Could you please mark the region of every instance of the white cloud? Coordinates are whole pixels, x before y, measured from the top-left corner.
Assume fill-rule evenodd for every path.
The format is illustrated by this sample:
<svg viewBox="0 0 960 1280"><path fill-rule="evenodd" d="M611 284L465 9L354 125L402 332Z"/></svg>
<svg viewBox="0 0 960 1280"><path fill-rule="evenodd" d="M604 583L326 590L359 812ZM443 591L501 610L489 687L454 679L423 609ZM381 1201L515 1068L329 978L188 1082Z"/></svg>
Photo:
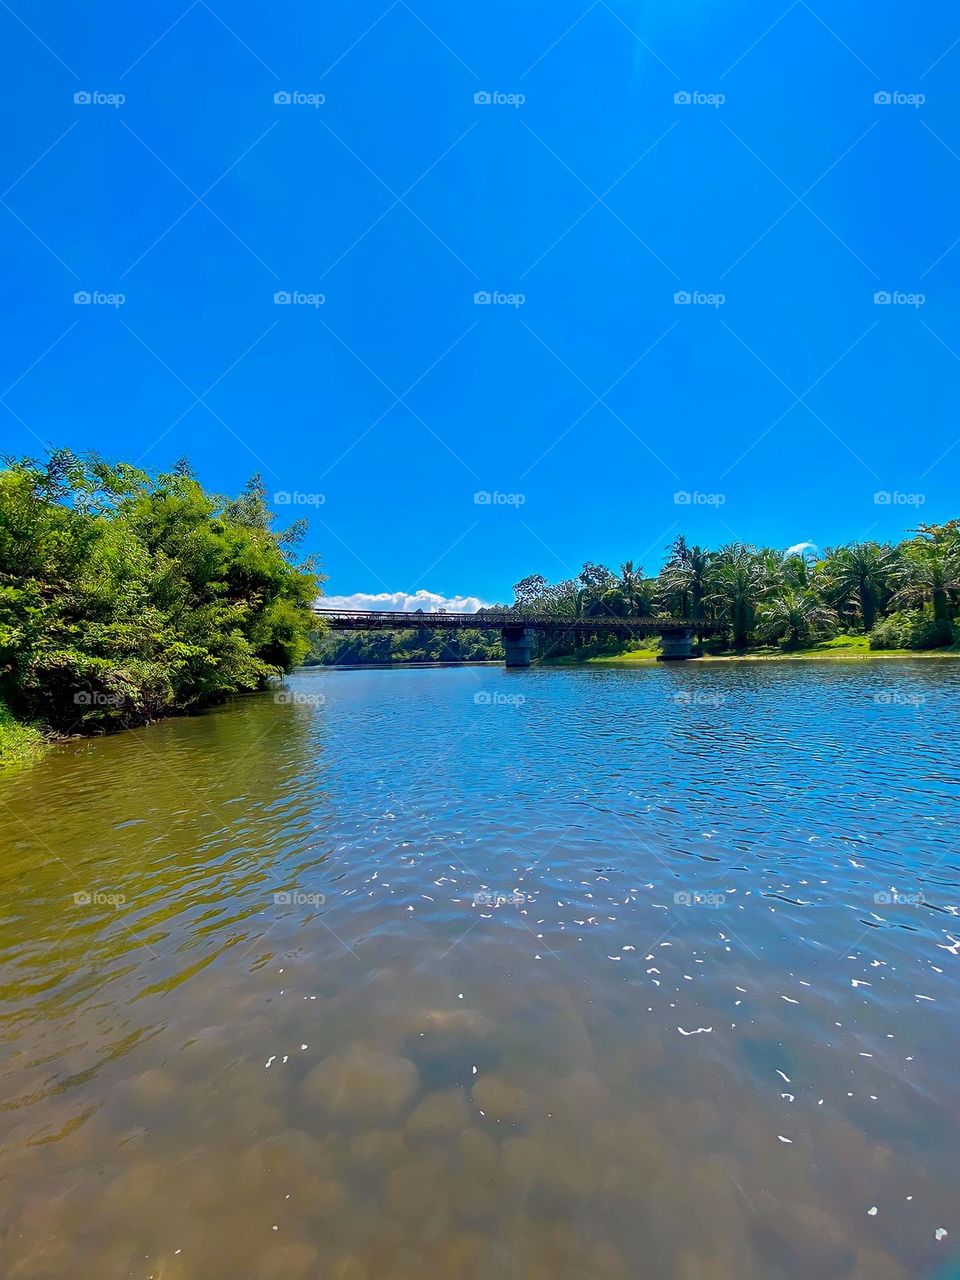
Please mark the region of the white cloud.
<svg viewBox="0 0 960 1280"><path fill-rule="evenodd" d="M796 555L804 556L808 553L812 553L819 558L820 554L820 549L813 541L803 541L788 547L784 553L785 558Z"/></svg>
<svg viewBox="0 0 960 1280"><path fill-rule="evenodd" d="M397 592L391 593L386 592L375 594L361 592L350 595L325 595L318 600L319 608L350 610L383 610L401 612L421 609L425 612L435 612L441 609L451 612L472 613L489 605L475 596L457 596L449 597L423 590L412 593Z"/></svg>

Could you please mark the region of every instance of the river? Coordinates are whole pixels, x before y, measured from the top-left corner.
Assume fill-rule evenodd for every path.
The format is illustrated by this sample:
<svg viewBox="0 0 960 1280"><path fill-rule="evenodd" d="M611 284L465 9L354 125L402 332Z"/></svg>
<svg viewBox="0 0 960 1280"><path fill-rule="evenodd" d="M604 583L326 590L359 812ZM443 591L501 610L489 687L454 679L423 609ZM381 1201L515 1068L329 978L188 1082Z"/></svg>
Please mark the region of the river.
<svg viewBox="0 0 960 1280"><path fill-rule="evenodd" d="M306 671L290 677L285 690L109 738L64 743L35 766L0 778L3 1010L0 1038L0 1272L11 1280L895 1280L952 1274L960 1247L958 996L960 950L957 762L960 757L960 663L920 661L688 664L603 669Z"/></svg>

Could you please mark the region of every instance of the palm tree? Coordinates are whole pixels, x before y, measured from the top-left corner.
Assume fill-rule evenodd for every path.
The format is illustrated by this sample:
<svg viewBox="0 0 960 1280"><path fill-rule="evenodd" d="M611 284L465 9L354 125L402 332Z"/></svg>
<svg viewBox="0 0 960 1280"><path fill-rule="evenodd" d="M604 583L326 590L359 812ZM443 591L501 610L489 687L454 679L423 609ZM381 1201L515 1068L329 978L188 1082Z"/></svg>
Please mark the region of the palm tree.
<svg viewBox="0 0 960 1280"><path fill-rule="evenodd" d="M710 590L709 572L713 559L710 553L698 546L687 547L684 538L678 538L673 548L672 553L660 574L658 585L658 595L661 603L668 611L691 621L702 622L707 620L707 600Z"/></svg>
<svg viewBox="0 0 960 1280"><path fill-rule="evenodd" d="M828 551L824 564L823 571L829 594L838 606L854 601L859 607L865 633L873 628L880 609L890 593L895 569L895 555L890 547L867 541Z"/></svg>
<svg viewBox="0 0 960 1280"><path fill-rule="evenodd" d="M810 560L803 554L796 553L782 558L779 568L779 578L784 585L795 590L812 589L812 569Z"/></svg>
<svg viewBox="0 0 960 1280"><path fill-rule="evenodd" d="M836 615L819 597L814 591L808 588L786 587L759 605L756 612L758 634L765 640L782 640L787 648L795 648L808 639L818 630L824 629L836 623Z"/></svg>
<svg viewBox="0 0 960 1280"><path fill-rule="evenodd" d="M643 582L643 572L642 567L635 568L632 558L620 565L620 590L627 605L627 611L629 615L633 615Z"/></svg>
<svg viewBox="0 0 960 1280"><path fill-rule="evenodd" d="M931 533L924 529L919 537L903 546L896 577L896 589L891 602L894 606L921 607L929 602L932 607L934 620L939 623L950 623L950 597L960 591L960 554L955 539L948 540L937 532Z"/></svg>
<svg viewBox="0 0 960 1280"><path fill-rule="evenodd" d="M712 564L708 575L709 587L706 603L715 609L718 617L730 630L734 648L744 648L754 624L756 608L767 589L763 567L755 552L740 544L733 544L720 552Z"/></svg>
<svg viewBox="0 0 960 1280"><path fill-rule="evenodd" d="M618 617L648 617L652 611L648 586L641 566L636 566L631 559L620 565L620 578L611 582L600 596L601 612L605 610Z"/></svg>

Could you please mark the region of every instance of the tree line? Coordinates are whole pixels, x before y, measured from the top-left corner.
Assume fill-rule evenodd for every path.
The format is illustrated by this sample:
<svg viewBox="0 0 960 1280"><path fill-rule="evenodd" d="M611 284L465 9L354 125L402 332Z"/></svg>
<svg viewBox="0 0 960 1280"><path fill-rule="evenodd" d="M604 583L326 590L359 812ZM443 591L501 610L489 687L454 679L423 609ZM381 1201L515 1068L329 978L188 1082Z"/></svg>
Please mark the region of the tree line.
<svg viewBox="0 0 960 1280"><path fill-rule="evenodd" d="M735 542L713 551L677 538L669 548L666 563L656 576L645 576L643 568L629 559L616 570L587 561L577 576L553 583L538 573L516 583L512 604L494 606L495 612L538 613L570 621L572 630L579 619L678 618L703 627L701 638L707 651L736 653L773 645L787 652L842 635L863 635L876 650L918 650L954 645L960 637L960 521L922 526L899 544L866 541L830 548L821 554L781 552ZM309 661L334 664L496 660L503 655L497 631L441 632L424 627L414 631L329 634L319 638ZM577 652L577 640L537 635L538 655L545 658ZM629 647L612 632L585 647L589 651L613 652Z"/></svg>
<svg viewBox="0 0 960 1280"><path fill-rule="evenodd" d="M503 655L499 632L486 630L442 631L426 626L402 631L318 632L305 665L378 665L432 662L480 662L501 659Z"/></svg>
<svg viewBox="0 0 960 1280"><path fill-rule="evenodd" d="M745 651L751 647L775 645L788 651L842 634L866 635L871 649L925 649L953 645L960 637L960 520L940 525L922 525L900 544L865 541L831 548L820 554L784 553L735 542L713 551L677 538L661 571L654 577L645 576L642 567L626 560L618 572L588 561L576 577L551 584L540 574L528 576L514 586L514 610L542 612L574 622L579 618L672 617L703 625L707 649L717 651ZM558 653L565 649L548 641L546 646Z"/></svg>
<svg viewBox="0 0 960 1280"><path fill-rule="evenodd" d="M205 492L184 461L156 477L127 463L114 464L59 449L45 461L6 458L0 474L0 700L18 720L63 733L122 728L216 703L237 692L257 690L304 660L317 622L311 610L323 581L310 561L298 562L296 549L306 530L305 521L275 531L262 480L255 476L235 500Z"/></svg>
<svg viewBox="0 0 960 1280"><path fill-rule="evenodd" d="M236 499L206 492L183 460L161 475L60 449L43 461L6 458L0 471L0 746L25 721L63 734L127 727L222 701L234 693L256 690L303 662L349 663L494 660L503 655L498 631L440 632L426 625L404 632L324 635L312 610L324 581L312 560L298 556L306 521L276 530L263 483L255 475ZM513 603L496 609L539 612L567 620L677 617L702 630L707 650L738 652L766 644L789 650L842 634L864 635L875 649L922 649L954 645L960 638L960 521L922 525L901 543L859 542L813 554L791 554L734 543L713 551L677 538L657 576L628 560L616 571L588 561L576 577L553 583L536 573L516 584ZM576 641L539 636L541 657L572 652ZM611 631L598 647L624 648Z"/></svg>

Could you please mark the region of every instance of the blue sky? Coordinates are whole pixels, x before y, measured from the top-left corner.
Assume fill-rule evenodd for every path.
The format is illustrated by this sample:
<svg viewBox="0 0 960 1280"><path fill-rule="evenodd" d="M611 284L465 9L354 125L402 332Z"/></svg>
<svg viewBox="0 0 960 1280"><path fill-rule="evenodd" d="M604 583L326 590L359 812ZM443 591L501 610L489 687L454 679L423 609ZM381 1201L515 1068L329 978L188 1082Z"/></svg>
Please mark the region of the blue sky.
<svg viewBox="0 0 960 1280"><path fill-rule="evenodd" d="M58 443L164 467L186 453L207 486L229 492L259 469L282 512L306 513L334 595L435 593L438 597L498 601L528 572L567 577L585 560L637 560L654 572L677 532L710 546L737 539L780 546L900 536L917 522L958 516L960 313L957 303L960 173L960 12L954 3L848 0L842 6L778 0L561 0L538 6L368 0L331 4L173 3L0 7L5 119L0 227L6 270L0 436L4 452L37 454Z"/></svg>

